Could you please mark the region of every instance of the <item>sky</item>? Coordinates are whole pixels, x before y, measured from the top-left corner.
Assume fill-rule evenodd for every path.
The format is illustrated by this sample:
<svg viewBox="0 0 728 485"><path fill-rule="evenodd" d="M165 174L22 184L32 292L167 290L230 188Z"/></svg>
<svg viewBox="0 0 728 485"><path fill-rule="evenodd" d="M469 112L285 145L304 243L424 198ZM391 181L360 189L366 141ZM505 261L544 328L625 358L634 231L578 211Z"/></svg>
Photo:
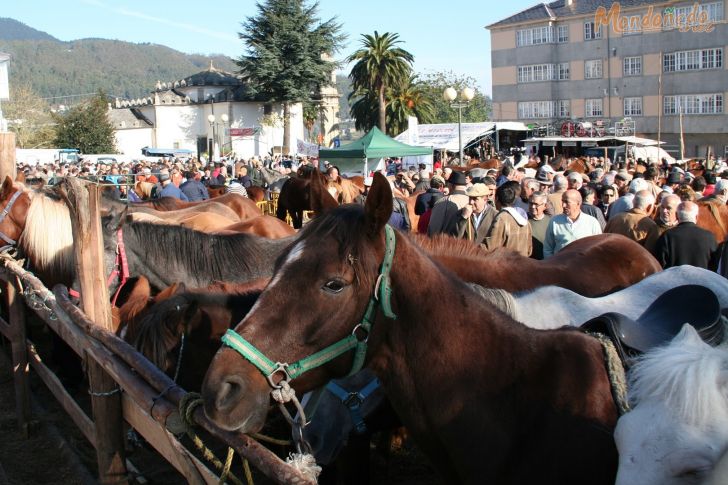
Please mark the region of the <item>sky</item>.
<svg viewBox="0 0 728 485"><path fill-rule="evenodd" d="M244 52L244 46L238 35L246 18L256 14L256 0L217 0L209 3L203 2L157 0L151 1L125 0L8 0L3 3L0 16L12 18L64 41L93 37L141 43L161 44L186 53L217 54L238 57ZM428 0L370 0L355 2L348 0L319 0L319 17L324 20L336 16L349 39L335 58L342 60L358 48L362 34L377 31L398 33L403 47L415 56L414 70L419 73L450 71L475 78L479 90L491 95L490 34L484 27L538 3L532 0L513 0L509 2L486 2L482 0L451 0L443 2ZM348 74L349 70L344 66L341 71Z"/></svg>

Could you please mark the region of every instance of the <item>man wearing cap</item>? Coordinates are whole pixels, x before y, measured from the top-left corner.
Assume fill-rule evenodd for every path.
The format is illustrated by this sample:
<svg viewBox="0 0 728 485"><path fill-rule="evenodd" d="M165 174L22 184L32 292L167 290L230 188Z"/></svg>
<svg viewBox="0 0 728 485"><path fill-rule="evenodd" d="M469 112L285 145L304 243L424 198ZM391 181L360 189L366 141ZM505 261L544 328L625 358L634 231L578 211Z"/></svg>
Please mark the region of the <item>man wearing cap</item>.
<svg viewBox="0 0 728 485"><path fill-rule="evenodd" d="M575 240L585 237L602 233L599 223L595 218L581 211L581 205L582 201L580 193L575 190L566 190L562 196L562 207L563 213L557 215L552 218L549 224L544 242L544 259L551 257L566 246Z"/></svg>
<svg viewBox="0 0 728 485"><path fill-rule="evenodd" d="M209 194L208 190L201 181L202 176L204 173L200 171L193 173L189 171L185 173L186 181L180 185L180 191L187 196L188 200L192 202L200 201L209 199Z"/></svg>
<svg viewBox="0 0 728 485"><path fill-rule="evenodd" d="M160 176L159 176L162 187L161 191L158 192L157 196L158 198L167 197L173 197L181 200L187 202L189 201L188 197L176 186L172 183L170 175L167 169L163 169L160 173Z"/></svg>
<svg viewBox="0 0 728 485"><path fill-rule="evenodd" d="M502 247L509 248L527 257L532 253L531 229L526 216L513 206L517 197L518 182L510 181L498 187L496 191L496 203L499 211L494 219L484 243L486 249L493 250Z"/></svg>
<svg viewBox="0 0 728 485"><path fill-rule="evenodd" d="M632 176L626 170L622 169L622 170L618 171L614 178L614 182L617 187L619 196L621 196L626 194L628 190L628 185L632 180Z"/></svg>
<svg viewBox="0 0 728 485"><path fill-rule="evenodd" d="M469 240L479 244L483 243L491 226L496 214L496 210L489 205L487 200L490 190L485 184L477 183L466 189L466 193L469 198L469 203L459 211L459 219L456 223L457 233L457 237Z"/></svg>
<svg viewBox="0 0 728 485"><path fill-rule="evenodd" d="M686 264L707 269L716 268L715 259L717 255L717 243L712 233L696 225L699 208L694 202L684 201L678 207L677 212L678 226L665 232L657 241L654 254L660 264L665 268Z"/></svg>
<svg viewBox="0 0 728 485"><path fill-rule="evenodd" d="M467 182L464 173L457 171L453 171L447 181L450 188L449 195L439 200L433 208L428 231L429 236L441 233L452 235L457 235L456 224L460 216L459 211L469 203L469 198L465 191Z"/></svg>

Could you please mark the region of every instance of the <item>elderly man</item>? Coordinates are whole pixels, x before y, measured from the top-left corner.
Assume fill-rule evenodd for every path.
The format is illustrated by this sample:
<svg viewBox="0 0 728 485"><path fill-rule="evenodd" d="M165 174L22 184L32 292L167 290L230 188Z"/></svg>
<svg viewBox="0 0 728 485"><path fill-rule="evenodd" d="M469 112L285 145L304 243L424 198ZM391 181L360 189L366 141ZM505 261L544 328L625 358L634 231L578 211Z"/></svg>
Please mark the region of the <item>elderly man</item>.
<svg viewBox="0 0 728 485"><path fill-rule="evenodd" d="M509 181L496 188L496 203L499 210L491 226L485 241L485 249L492 250L501 247L509 248L525 256L530 256L532 250L531 229L527 219L514 205L519 187L518 182Z"/></svg>
<svg viewBox="0 0 728 485"><path fill-rule="evenodd" d="M579 172L570 172L567 177L568 190L569 189L579 190L582 187L584 182L583 178Z"/></svg>
<svg viewBox="0 0 728 485"><path fill-rule="evenodd" d="M530 198L531 194L536 191L540 189L540 183L534 178L530 177L526 177L521 180L521 191L519 196L516 200L514 206L523 209L524 213L528 211Z"/></svg>
<svg viewBox="0 0 728 485"><path fill-rule="evenodd" d="M496 210L488 204L488 198L490 191L489 187L481 183L477 183L465 190L469 198L469 203L459 211L459 219L456 223L457 233L457 237L466 239L482 245L486 237L496 215Z"/></svg>
<svg viewBox="0 0 728 485"><path fill-rule="evenodd" d="M562 199L563 195L567 189L567 185L568 183L566 177L560 174L553 177L553 192L547 196L550 202L552 207L553 207L554 215L560 214L563 212L562 205Z"/></svg>
<svg viewBox="0 0 728 485"><path fill-rule="evenodd" d="M678 226L665 232L657 241L654 253L658 261L665 268L681 265L690 265L712 270L716 266L715 261L717 249L717 243L712 233L696 225L699 208L694 202L686 201L679 204L677 211Z"/></svg>
<svg viewBox="0 0 728 485"><path fill-rule="evenodd" d="M551 217L545 213L547 202L547 194L541 191L537 191L531 194L530 198L528 214L532 237L532 250L531 257L539 260L543 259L543 245L548 227Z"/></svg>
<svg viewBox="0 0 728 485"><path fill-rule="evenodd" d="M642 178L634 178L629 184L627 193L617 199L612 205L609 210L609 218L611 218L622 212L626 212L633 208L634 202L634 197L637 192L644 190L649 190L649 186L646 180Z"/></svg>
<svg viewBox="0 0 728 485"><path fill-rule="evenodd" d="M660 235L657 225L650 216L654 208L655 200L650 190L643 190L636 193L633 202L633 208L628 211L617 214L609 220L604 230L605 233L612 233L621 234L643 245L648 251L652 252L656 242Z"/></svg>
<svg viewBox="0 0 728 485"><path fill-rule="evenodd" d="M718 205L725 205L728 201L728 180L724 179L719 179L716 183L712 194L701 199L700 198L700 202L707 202L712 203Z"/></svg>
<svg viewBox="0 0 728 485"><path fill-rule="evenodd" d="M563 213L557 215L552 218L547 229L544 244L544 259L552 256L556 253L575 240L592 235L601 234L601 229L598 221L593 217L581 211L581 205L582 201L580 193L575 190L568 190L563 193L562 200L562 207Z"/></svg>
<svg viewBox="0 0 728 485"><path fill-rule="evenodd" d="M456 223L460 217L459 211L469 203L469 198L465 191L467 182L465 175L461 172L456 171L451 173L447 181L450 188L449 195L440 199L434 206L432 210L428 232L430 236L441 233L452 235L456 235Z"/></svg>
<svg viewBox="0 0 728 485"><path fill-rule="evenodd" d="M681 201L678 195L672 194L667 195L663 196L655 220L660 236L670 229L676 227L678 223L677 216L677 208Z"/></svg>

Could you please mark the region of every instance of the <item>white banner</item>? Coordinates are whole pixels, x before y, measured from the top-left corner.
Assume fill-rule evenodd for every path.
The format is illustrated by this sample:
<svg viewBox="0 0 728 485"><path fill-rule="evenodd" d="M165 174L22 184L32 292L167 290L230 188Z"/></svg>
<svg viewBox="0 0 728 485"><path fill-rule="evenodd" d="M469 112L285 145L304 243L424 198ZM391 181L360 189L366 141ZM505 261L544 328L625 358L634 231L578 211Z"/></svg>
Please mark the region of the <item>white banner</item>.
<svg viewBox="0 0 728 485"><path fill-rule="evenodd" d="M9 92L8 69L9 61L10 57L8 55L0 53L0 100L9 100Z"/></svg>
<svg viewBox="0 0 728 485"><path fill-rule="evenodd" d="M446 123L444 124L429 124L417 125L417 135L411 135L411 128L395 137L396 140L410 145L432 147L435 149L444 149L456 152L459 148L458 123ZM467 146L470 142L494 130L498 129L522 131L528 131L528 128L523 123L511 122L483 122L479 123L461 123L463 147Z"/></svg>
<svg viewBox="0 0 728 485"><path fill-rule="evenodd" d="M318 157L319 151L319 147L317 144L309 143L299 139L297 139L297 154L306 156L311 157Z"/></svg>

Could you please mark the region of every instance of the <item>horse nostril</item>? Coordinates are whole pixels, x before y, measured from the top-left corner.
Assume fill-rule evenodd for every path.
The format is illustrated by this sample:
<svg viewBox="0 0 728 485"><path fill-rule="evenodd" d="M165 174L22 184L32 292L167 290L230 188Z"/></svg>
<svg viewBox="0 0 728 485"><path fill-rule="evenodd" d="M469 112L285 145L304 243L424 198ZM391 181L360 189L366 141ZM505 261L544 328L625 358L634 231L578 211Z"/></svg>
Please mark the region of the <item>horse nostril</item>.
<svg viewBox="0 0 728 485"><path fill-rule="evenodd" d="M227 377L221 384L218 393L217 393L216 406L220 411L226 411L233 408L243 397L243 395L247 387L244 381L241 377L234 375Z"/></svg>

